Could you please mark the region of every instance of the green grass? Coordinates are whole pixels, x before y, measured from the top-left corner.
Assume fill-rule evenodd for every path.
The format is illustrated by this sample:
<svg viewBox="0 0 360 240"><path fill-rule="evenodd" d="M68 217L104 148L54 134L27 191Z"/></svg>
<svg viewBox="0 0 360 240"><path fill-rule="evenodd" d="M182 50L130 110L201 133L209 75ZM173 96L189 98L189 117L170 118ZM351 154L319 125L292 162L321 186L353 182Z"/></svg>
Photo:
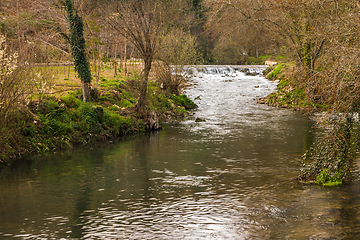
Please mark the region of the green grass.
<svg viewBox="0 0 360 240"><path fill-rule="evenodd" d="M284 67L284 64L283 63L278 65L268 74L267 78L268 77L270 79L279 79L281 78L281 74Z"/></svg>

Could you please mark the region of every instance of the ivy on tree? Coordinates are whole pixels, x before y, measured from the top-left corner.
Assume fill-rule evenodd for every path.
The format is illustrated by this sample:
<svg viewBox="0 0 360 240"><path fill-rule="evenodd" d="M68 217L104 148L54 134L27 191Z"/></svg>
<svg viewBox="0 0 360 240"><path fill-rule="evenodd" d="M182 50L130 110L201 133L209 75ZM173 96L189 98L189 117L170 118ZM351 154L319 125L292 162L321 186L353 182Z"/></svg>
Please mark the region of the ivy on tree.
<svg viewBox="0 0 360 240"><path fill-rule="evenodd" d="M71 46L72 54L74 61L75 70L80 78L82 82L83 100L85 102L89 100L90 94L91 73L89 63L87 59L85 49L86 45L83 30L84 25L82 19L79 15L76 9L74 9L73 5L71 0L65 0L65 7L67 14L70 27L70 32L69 36L63 33L62 34L68 41Z"/></svg>

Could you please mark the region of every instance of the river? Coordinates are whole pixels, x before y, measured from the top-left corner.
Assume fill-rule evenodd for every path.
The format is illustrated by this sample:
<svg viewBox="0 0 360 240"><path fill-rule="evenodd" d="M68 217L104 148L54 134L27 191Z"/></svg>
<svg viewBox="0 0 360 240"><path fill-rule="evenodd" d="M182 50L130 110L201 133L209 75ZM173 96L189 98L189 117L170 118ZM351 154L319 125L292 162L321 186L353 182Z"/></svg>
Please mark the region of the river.
<svg viewBox="0 0 360 240"><path fill-rule="evenodd" d="M206 66L193 71L192 86L184 91L200 107L185 121L174 124L165 124L163 131L127 136L111 144L104 144L99 147L74 149L40 156L33 156L12 164L0 170L0 239L360 239L360 182L357 178L353 183L341 187L331 188L304 185L293 180L298 174L302 163L302 155L314 139L314 124L304 113L285 109L274 108L256 103L255 99L266 96L276 89L276 83L272 83L260 76L248 76L236 69L223 66ZM251 71L261 71L262 65L254 69L249 67ZM195 122L196 118L203 118L206 122Z"/></svg>

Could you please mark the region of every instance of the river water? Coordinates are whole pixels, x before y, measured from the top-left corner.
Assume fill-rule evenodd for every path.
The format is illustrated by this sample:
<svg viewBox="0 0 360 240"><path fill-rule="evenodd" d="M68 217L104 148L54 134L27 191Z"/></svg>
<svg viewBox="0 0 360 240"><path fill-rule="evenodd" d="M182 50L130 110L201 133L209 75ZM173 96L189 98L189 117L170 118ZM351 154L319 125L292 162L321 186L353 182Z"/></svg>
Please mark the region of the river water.
<svg viewBox="0 0 360 240"><path fill-rule="evenodd" d="M243 73L229 68L216 66L192 71L194 76L192 80L193 86L186 90L186 94L200 106L191 117L180 123L165 125L162 131L125 137L117 142L88 149L76 149L27 158L0 170L0 239L360 239L360 181L356 180L347 186L328 188L304 185L292 180L297 176L302 163L301 156L314 139L313 123L304 113L257 104L255 99L267 95L276 89L276 85L259 76L247 76ZM203 118L206 122L195 122L196 118ZM261 71L260 67L251 71Z"/></svg>

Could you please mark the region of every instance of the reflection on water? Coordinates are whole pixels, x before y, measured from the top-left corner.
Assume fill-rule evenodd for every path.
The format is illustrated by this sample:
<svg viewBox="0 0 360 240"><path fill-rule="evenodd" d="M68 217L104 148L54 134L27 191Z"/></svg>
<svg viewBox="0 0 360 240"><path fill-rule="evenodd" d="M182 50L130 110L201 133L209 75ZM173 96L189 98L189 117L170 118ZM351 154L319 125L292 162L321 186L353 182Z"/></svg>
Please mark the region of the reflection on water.
<svg viewBox="0 0 360 240"><path fill-rule="evenodd" d="M312 140L312 123L300 113L256 104L253 99L263 96L274 90L275 85L260 77L246 76L238 71L231 76L200 74L194 80L197 86L187 90L187 94L193 98L200 96L199 107L194 116L184 122L165 126L163 131L128 137L114 144L90 149L80 149L30 158L2 169L0 173L0 239L67 239L71 238L94 239L311 239L356 239L360 237L360 210L359 181L339 188L326 188L302 185L292 180L298 173L301 162L301 156ZM195 117L205 118L206 122L194 123Z"/></svg>

